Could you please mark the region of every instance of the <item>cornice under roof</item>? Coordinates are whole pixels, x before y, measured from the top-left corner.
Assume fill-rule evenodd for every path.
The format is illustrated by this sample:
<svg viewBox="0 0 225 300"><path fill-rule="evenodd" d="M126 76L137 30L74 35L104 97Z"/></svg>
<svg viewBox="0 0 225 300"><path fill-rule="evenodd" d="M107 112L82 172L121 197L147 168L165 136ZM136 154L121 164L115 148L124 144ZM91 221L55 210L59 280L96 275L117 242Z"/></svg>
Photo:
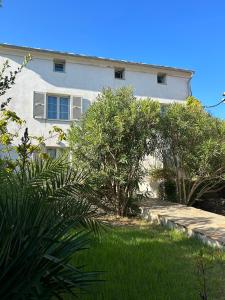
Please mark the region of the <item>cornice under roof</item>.
<svg viewBox="0 0 225 300"><path fill-rule="evenodd" d="M135 62L123 60L108 58L78 54L69 52L57 51L48 49L44 49L31 47L14 45L5 43L0 43L0 47L12 49L15 49L27 51L34 51L42 53L52 54L56 54L64 56L74 57L95 60L103 61L108 62L120 63L124 64L148 67L152 68L168 70L182 72L190 75L190 78L195 72L192 70L184 69L175 67L171 67L167 66L150 64L139 62Z"/></svg>

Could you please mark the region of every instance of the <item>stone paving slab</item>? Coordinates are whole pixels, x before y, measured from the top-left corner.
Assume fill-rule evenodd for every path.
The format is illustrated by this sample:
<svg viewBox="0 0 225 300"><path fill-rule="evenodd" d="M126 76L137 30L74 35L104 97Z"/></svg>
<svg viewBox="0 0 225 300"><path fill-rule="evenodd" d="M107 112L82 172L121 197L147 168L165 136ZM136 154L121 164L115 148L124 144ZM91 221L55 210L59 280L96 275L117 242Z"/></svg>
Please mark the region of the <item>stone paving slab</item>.
<svg viewBox="0 0 225 300"><path fill-rule="evenodd" d="M205 211L195 208L175 203L174 203L152 199L148 201L141 205L142 216L146 219L150 221L157 221L158 223L162 223L171 227L182 228L190 235L195 235L199 237L202 241L206 243L214 246L225 247L225 217L217 214Z"/></svg>

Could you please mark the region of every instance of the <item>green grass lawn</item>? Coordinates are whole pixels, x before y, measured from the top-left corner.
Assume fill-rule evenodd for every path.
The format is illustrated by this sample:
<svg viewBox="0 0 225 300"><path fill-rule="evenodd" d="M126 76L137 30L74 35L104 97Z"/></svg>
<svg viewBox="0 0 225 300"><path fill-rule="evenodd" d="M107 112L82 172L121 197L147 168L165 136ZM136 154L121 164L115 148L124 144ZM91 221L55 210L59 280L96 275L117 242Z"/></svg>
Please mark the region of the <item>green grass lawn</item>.
<svg viewBox="0 0 225 300"><path fill-rule="evenodd" d="M117 227L109 230L102 235L100 239L93 239L90 250L86 250L75 256L73 262L76 265L82 264L86 265L86 270L105 271L100 277L106 281L94 285L89 296L81 296L80 299L113 300L133 300L160 299L183 300L200 299L199 294L199 284L196 269L196 255L202 249L208 252L209 248L205 247L202 243L194 239L188 238L181 233L172 230L168 230L159 226L138 227ZM217 272L211 268L208 272L210 276L208 285L214 288L210 299L225 299L225 296L221 298L215 295L218 291L217 280L219 276ZM74 299L69 296L64 299ZM212 256L208 256L209 261ZM224 258L220 258L222 262Z"/></svg>

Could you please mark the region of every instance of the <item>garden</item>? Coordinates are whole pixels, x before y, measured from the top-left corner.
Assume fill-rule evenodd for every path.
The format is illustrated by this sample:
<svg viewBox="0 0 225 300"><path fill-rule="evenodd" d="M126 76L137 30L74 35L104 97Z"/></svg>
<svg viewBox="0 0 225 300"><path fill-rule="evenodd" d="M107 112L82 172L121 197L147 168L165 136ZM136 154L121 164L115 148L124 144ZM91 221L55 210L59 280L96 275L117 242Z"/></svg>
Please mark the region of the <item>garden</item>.
<svg viewBox="0 0 225 300"><path fill-rule="evenodd" d="M11 102L17 100L7 97L7 93L16 83L16 79L30 59L29 55L17 70L11 70L9 63L5 61L0 74L0 142L1 146L0 175L0 270L0 299L200 299L224 299L224 255L223 251L206 247L196 240L187 237L181 233L146 223L140 219L140 203L152 196L150 191L140 192L140 186L143 180L154 180L159 183L158 198L165 201L172 201L191 206L199 206L208 201L210 195L223 195L225 188L225 122L209 114L197 99L189 97L184 104L175 103L162 106L156 101L149 99L136 99L131 88L104 89L80 120L73 123L67 133L56 127L48 134L68 143L68 150L56 159L49 158L43 147L46 137L32 136L24 121L10 109ZM148 157L154 157L160 164L151 164ZM12 159L12 153L16 154L16 159Z"/></svg>
<svg viewBox="0 0 225 300"><path fill-rule="evenodd" d="M99 278L101 281L96 284L90 289L88 294L80 297L82 299L135 299L203 299L204 291L204 279L207 285L206 292L208 299L224 299L223 281L224 273L224 254L203 246L201 242L187 237L178 231L168 230L160 226L149 225L142 221L130 226L124 221L114 228L110 228L102 234L101 238L93 239L90 244L91 248L85 252L81 252L77 257L72 258L72 264L84 264L86 269L100 271ZM207 274L203 275L199 262L203 264L203 268ZM67 296L63 299L74 300L73 296ZM204 257L199 256L200 251L204 252Z"/></svg>

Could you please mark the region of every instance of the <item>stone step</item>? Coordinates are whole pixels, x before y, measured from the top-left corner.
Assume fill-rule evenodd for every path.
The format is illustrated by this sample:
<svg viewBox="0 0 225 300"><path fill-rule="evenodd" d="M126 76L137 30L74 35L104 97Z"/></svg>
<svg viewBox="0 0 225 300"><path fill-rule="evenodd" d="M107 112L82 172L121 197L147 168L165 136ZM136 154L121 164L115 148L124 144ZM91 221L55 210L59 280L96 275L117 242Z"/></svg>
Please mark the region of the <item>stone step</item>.
<svg viewBox="0 0 225 300"><path fill-rule="evenodd" d="M199 209L175 203L151 199L140 206L141 212L142 217L148 221L157 223L186 232L190 236L194 236L198 238L208 245L221 248L225 248L225 216L218 215L214 213L209 212Z"/></svg>

